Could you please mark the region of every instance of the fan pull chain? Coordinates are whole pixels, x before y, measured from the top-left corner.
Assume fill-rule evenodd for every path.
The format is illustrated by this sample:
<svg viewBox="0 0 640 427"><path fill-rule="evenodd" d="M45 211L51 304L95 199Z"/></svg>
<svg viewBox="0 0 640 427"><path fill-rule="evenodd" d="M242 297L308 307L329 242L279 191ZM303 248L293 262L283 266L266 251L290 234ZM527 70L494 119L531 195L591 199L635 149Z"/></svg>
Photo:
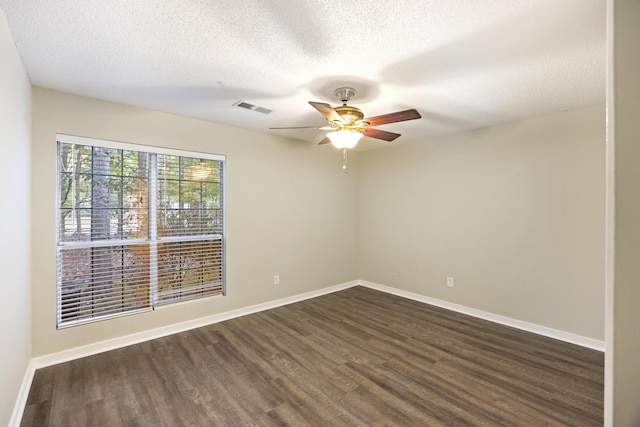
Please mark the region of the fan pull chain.
<svg viewBox="0 0 640 427"><path fill-rule="evenodd" d="M347 163L348 157L347 153L348 149L347 148L343 148L343 162L342 169L344 173L347 173Z"/></svg>

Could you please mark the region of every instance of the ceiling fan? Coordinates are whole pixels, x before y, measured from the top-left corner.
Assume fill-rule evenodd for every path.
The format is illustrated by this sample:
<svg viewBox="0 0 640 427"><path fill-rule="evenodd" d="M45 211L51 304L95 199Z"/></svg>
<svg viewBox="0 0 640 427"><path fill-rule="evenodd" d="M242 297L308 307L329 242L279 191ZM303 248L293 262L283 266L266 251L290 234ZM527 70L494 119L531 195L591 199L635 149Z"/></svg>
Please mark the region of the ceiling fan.
<svg viewBox="0 0 640 427"><path fill-rule="evenodd" d="M342 106L334 107L325 103L309 101L309 104L315 108L325 117L329 124L328 126L274 127L269 129L311 129L332 130L319 144L331 143L337 148L345 150L355 146L362 136L374 138L390 142L401 136L400 134L372 128L375 126L422 118L416 109L412 109L366 118L360 109L346 104L357 92L352 87L339 87L334 92L335 96L342 101Z"/></svg>

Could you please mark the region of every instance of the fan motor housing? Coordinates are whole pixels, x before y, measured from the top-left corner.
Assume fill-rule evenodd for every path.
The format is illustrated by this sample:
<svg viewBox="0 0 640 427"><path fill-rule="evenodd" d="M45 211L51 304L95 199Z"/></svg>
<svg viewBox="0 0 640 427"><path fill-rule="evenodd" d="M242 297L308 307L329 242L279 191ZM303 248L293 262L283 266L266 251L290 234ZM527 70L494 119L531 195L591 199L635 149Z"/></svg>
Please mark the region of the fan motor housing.
<svg viewBox="0 0 640 427"><path fill-rule="evenodd" d="M365 117L359 108L346 105L341 106L333 108L343 119L347 123L353 123L361 120Z"/></svg>

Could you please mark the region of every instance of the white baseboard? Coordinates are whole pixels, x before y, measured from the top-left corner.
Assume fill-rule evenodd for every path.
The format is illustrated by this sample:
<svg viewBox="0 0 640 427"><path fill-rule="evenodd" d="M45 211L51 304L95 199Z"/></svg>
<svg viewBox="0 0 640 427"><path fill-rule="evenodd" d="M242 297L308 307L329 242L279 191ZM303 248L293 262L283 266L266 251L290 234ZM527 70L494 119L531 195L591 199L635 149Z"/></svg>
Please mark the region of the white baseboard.
<svg viewBox="0 0 640 427"><path fill-rule="evenodd" d="M35 372L35 366L31 361L27 367L16 401L12 415L8 425L10 427L19 427L22 419L22 415L24 411Z"/></svg>
<svg viewBox="0 0 640 427"><path fill-rule="evenodd" d="M34 358L32 362L36 369L88 356L142 342L209 325L242 316L305 300L352 287L358 285L358 280L329 287L268 302L213 315L142 332L95 343L80 347Z"/></svg>
<svg viewBox="0 0 640 427"><path fill-rule="evenodd" d="M603 352L605 351L605 342L574 334L542 326L479 310L460 305L410 292L387 286L371 282L360 280L360 285L402 297L425 303L475 317L545 336Z"/></svg>

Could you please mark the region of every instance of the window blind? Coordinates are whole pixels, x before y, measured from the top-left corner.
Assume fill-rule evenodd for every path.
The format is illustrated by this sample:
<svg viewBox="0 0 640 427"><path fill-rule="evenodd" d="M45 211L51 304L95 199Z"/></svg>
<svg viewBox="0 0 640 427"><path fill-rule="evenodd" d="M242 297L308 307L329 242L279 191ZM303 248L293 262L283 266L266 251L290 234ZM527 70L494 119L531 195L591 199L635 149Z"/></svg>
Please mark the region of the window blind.
<svg viewBox="0 0 640 427"><path fill-rule="evenodd" d="M58 137L57 276L57 326L62 327L152 309L159 305L216 295L224 294L224 209L223 198L224 157L162 149L155 153L152 148L73 137Z"/></svg>

